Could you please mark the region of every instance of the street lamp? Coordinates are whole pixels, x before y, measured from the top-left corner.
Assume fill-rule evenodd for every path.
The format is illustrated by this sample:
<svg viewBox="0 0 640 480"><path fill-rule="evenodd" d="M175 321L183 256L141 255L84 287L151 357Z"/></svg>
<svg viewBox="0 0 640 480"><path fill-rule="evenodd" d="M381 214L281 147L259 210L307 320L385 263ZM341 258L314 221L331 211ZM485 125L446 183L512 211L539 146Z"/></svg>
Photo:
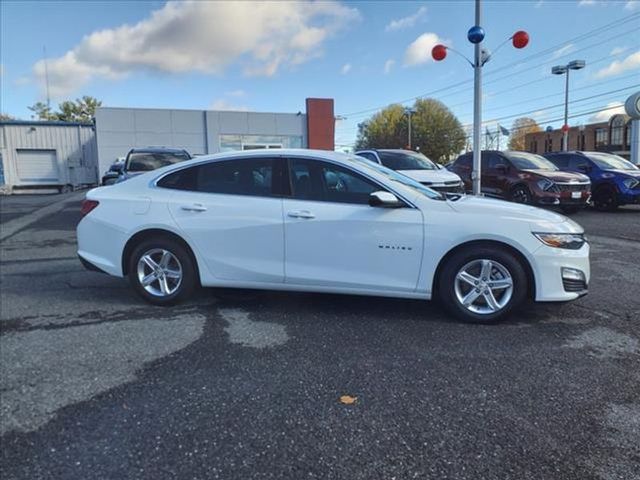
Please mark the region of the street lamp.
<svg viewBox="0 0 640 480"><path fill-rule="evenodd" d="M405 113L408 117L408 141L407 145L409 150L411 150L412 144L412 125L411 121L412 119L412 115L416 113L416 110L412 108L408 107L406 108L405 109Z"/></svg>
<svg viewBox="0 0 640 480"><path fill-rule="evenodd" d="M474 110L473 133L473 164L472 175L473 195L481 195L481 148L480 144L482 115L481 117L482 96L481 89L482 85L481 78L482 68L502 46L511 40L513 47L520 49L526 47L529 42L529 36L527 32L521 30L516 32L497 47L493 53L482 47L482 42L485 36L485 32L481 25L481 0L475 0L475 25L468 30L467 39L474 44L474 57L473 61L452 48L441 44L435 45L432 50L432 58L437 61L444 60L449 50L465 58L474 70Z"/></svg>
<svg viewBox="0 0 640 480"><path fill-rule="evenodd" d="M568 119L568 108L569 86L569 70L578 70L584 68L586 64L584 60L573 60L566 65L552 66L551 73L555 75L566 75L565 92L564 123L562 127L563 134L562 151L568 151L568 134L569 130Z"/></svg>

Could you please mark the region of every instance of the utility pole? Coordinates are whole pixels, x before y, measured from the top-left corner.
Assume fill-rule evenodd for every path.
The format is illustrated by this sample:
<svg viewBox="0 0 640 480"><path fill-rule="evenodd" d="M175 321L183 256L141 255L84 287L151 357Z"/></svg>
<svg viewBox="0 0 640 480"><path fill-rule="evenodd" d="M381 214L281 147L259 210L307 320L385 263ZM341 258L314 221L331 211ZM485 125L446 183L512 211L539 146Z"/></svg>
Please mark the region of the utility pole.
<svg viewBox="0 0 640 480"><path fill-rule="evenodd" d="M479 29L481 33L480 40L474 43L474 110L473 151L472 190L474 195L481 195L481 144L481 106L482 95L481 91L482 85L482 59L481 44L484 37L484 32L481 27L481 0L475 0L475 23L473 28Z"/></svg>
<svg viewBox="0 0 640 480"><path fill-rule="evenodd" d="M412 114L416 113L417 112L413 109L409 107L405 108L405 110L406 115L407 113L408 119L408 139L407 146L410 151L412 148Z"/></svg>

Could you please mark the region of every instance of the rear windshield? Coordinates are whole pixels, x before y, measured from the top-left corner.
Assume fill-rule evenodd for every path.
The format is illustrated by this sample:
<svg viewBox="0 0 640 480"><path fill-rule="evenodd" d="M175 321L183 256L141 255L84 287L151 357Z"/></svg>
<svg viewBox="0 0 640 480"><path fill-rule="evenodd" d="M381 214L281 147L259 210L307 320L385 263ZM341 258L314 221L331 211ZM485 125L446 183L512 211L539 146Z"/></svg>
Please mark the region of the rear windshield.
<svg viewBox="0 0 640 480"><path fill-rule="evenodd" d="M554 164L545 158L539 155L523 152L510 152L506 155L518 170L546 170L555 171L560 170Z"/></svg>
<svg viewBox="0 0 640 480"><path fill-rule="evenodd" d="M585 155L595 163L596 163L599 168L607 170L607 169L622 170L638 170L638 168L630 162L619 156L611 154L591 152Z"/></svg>
<svg viewBox="0 0 640 480"><path fill-rule="evenodd" d="M419 153L409 151L403 152L390 152L378 151L378 154L383 165L393 170L436 170L437 168L435 164L428 158L424 155Z"/></svg>
<svg viewBox="0 0 640 480"><path fill-rule="evenodd" d="M130 172L139 172L150 171L169 165L190 159L189 155L185 152L132 152L129 156L126 170Z"/></svg>

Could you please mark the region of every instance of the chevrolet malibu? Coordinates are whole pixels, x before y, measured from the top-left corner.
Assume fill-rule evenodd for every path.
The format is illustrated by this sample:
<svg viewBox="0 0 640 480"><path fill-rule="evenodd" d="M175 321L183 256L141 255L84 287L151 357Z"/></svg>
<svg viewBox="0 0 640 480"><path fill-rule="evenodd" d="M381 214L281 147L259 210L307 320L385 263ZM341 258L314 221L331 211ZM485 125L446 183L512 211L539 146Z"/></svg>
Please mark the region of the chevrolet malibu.
<svg viewBox="0 0 640 480"><path fill-rule="evenodd" d="M504 318L526 300L568 302L586 294L589 278L589 248L580 226L562 215L525 205L465 195L447 197L385 167L356 156L324 151L302 150L256 150L213 155L171 165L115 185L89 191L82 206L83 217L77 228L79 258L87 268L129 279L134 290L147 301L159 305L172 305L189 297L198 286L341 293L421 299L437 298L453 314L466 321L493 322Z"/></svg>

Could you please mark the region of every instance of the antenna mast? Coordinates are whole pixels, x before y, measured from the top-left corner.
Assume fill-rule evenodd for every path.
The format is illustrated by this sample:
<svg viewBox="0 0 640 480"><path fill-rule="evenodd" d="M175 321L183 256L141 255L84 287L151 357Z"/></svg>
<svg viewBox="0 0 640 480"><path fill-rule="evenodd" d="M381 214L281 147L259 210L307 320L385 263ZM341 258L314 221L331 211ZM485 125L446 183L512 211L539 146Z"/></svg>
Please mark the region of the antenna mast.
<svg viewBox="0 0 640 480"><path fill-rule="evenodd" d="M45 71L46 92L47 100L47 108L50 109L50 96L49 85L48 66L46 50L46 46L43 46L44 63Z"/></svg>

